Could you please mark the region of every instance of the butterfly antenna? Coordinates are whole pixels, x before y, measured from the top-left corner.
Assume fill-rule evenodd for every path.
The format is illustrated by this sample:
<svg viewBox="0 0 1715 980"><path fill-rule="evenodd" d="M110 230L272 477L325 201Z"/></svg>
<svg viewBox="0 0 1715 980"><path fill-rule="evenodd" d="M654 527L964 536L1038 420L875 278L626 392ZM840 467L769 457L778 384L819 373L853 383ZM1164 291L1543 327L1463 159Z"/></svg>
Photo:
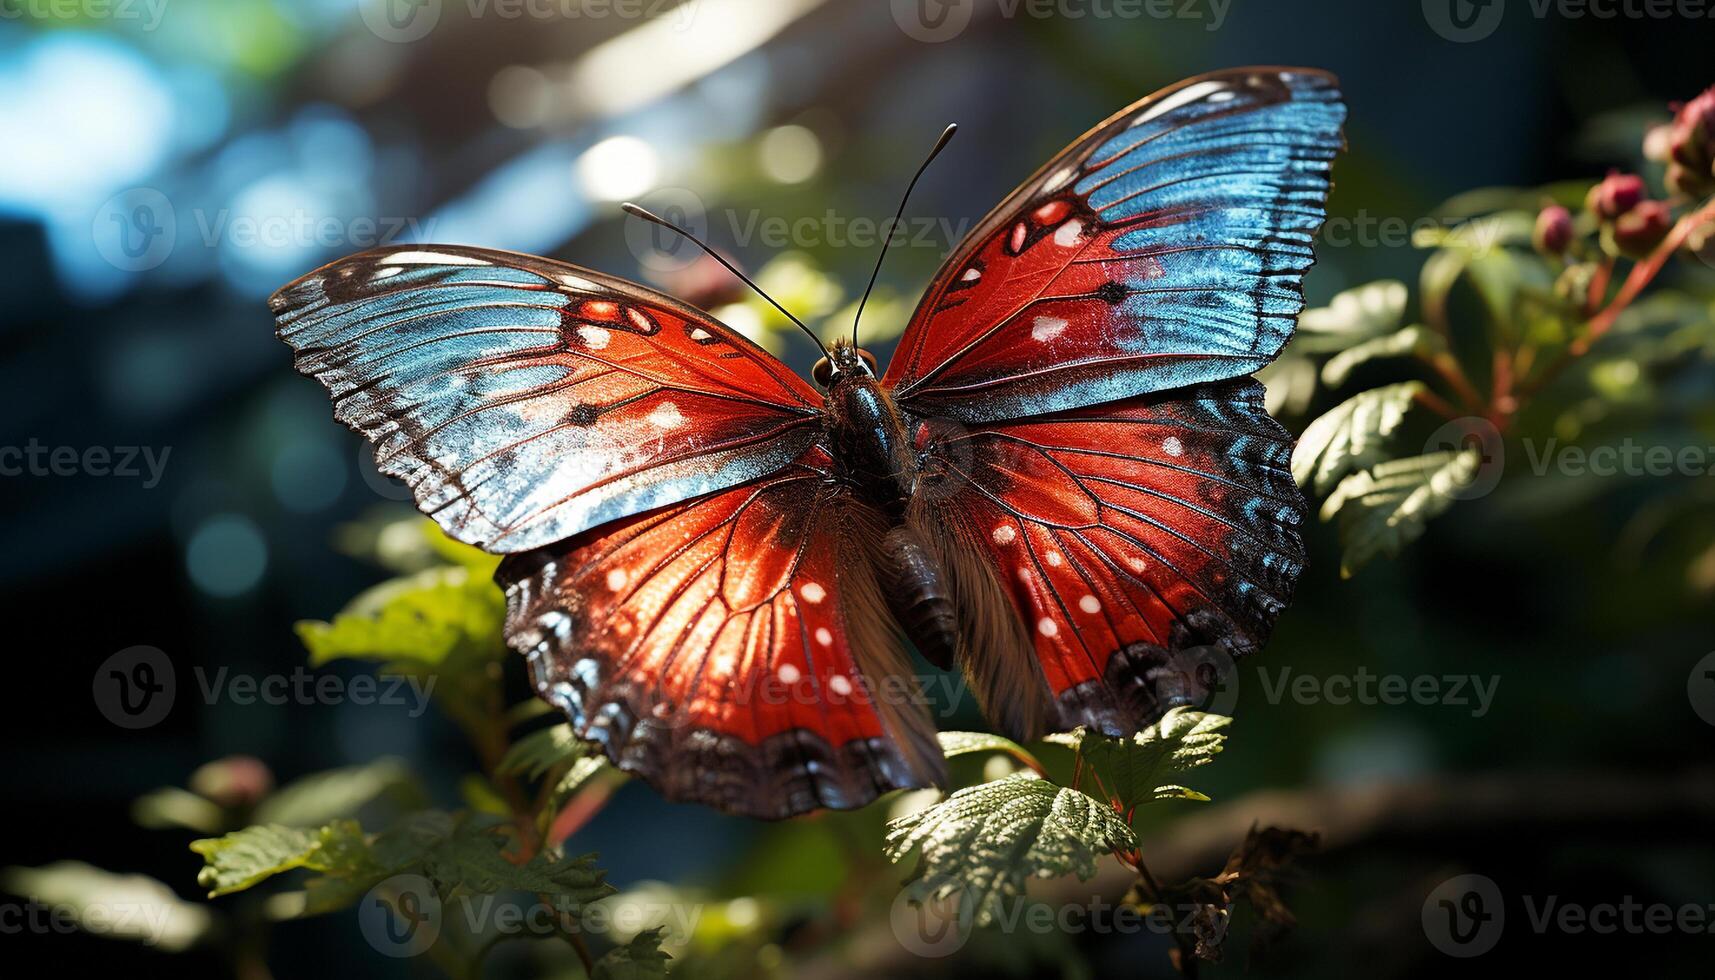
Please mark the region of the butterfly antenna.
<svg viewBox="0 0 1715 980"><path fill-rule="evenodd" d="M701 248L801 329L818 346L824 357L831 356L816 334L800 320L771 297L732 263L689 231L631 202L626 202L620 205L626 213L669 229L681 235Z"/></svg>
<svg viewBox="0 0 1715 980"><path fill-rule="evenodd" d="M957 124L949 124L940 136L912 179L901 198L895 217L890 226L867 287L860 301L854 320L852 336L854 348L857 344L858 327L864 307L876 283L882 266L910 196L926 169L946 146L957 130Z"/></svg>

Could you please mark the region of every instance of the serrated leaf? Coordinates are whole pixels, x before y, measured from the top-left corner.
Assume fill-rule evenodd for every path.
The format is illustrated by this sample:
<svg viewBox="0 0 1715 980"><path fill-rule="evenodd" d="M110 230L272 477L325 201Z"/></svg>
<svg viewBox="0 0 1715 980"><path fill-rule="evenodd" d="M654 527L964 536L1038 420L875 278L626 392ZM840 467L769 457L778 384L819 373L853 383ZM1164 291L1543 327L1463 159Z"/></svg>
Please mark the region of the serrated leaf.
<svg viewBox="0 0 1715 980"><path fill-rule="evenodd" d="M1093 877L1100 854L1136 848L1137 841L1129 826L1106 803L1023 772L961 790L934 806L890 822L885 849L895 863L920 846L924 873L911 887L919 899L939 899L961 892L978 926L991 922L1005 900L1023 895L1026 879L1077 874L1081 880Z"/></svg>
<svg viewBox="0 0 1715 980"><path fill-rule="evenodd" d="M367 659L404 665L437 666L463 651L498 649L504 615L504 596L491 580L465 567L440 567L383 583L358 595L332 622L304 621L297 624L297 633L311 654L311 664L318 666L337 659Z"/></svg>
<svg viewBox="0 0 1715 980"><path fill-rule="evenodd" d="M298 868L308 868L326 873L349 873L365 862L367 851L361 829L354 821L339 821L315 831L278 825L255 825L220 837L193 841L189 848L204 857L205 866L198 874L198 883L209 890L210 898L245 890L270 877Z"/></svg>
<svg viewBox="0 0 1715 980"><path fill-rule="evenodd" d="M1370 469L1347 475L1325 502L1320 515L1324 522L1338 516L1343 549L1342 575L1348 577L1377 555L1395 556L1406 545L1421 535L1428 521L1446 511L1457 498L1458 491L1472 482L1481 464L1481 452L1475 448L1458 451L1447 451L1380 463Z"/></svg>
<svg viewBox="0 0 1715 980"><path fill-rule="evenodd" d="M1324 384L1329 387L1336 387L1342 384L1354 369L1367 362L1382 358L1412 356L1431 356L1445 351L1445 343L1440 335L1421 325L1414 324L1396 332L1365 341L1340 352L1323 365L1321 376Z"/></svg>
<svg viewBox="0 0 1715 980"><path fill-rule="evenodd" d="M118 874L77 861L63 861L39 868L11 867L0 873L0 888L47 906L69 910L80 928L92 934L140 942L167 952L179 952L192 946L211 932L215 921L207 908L180 899L169 886L153 878L136 874Z"/></svg>
<svg viewBox="0 0 1715 980"><path fill-rule="evenodd" d="M667 976L667 963L671 958L661 947L665 927L657 927L639 933L629 942L606 953L593 965L592 980L661 980Z"/></svg>
<svg viewBox="0 0 1715 980"><path fill-rule="evenodd" d="M595 855L557 856L539 853L522 865L514 864L505 853L506 842L492 822L473 815L456 816L437 812L416 813L376 838L371 850L373 860L391 874L413 871L423 874L445 891L460 887L485 894L505 889L549 893L580 903L592 902L615 891L603 880L606 873L594 867Z"/></svg>
<svg viewBox="0 0 1715 980"><path fill-rule="evenodd" d="M385 757L366 764L330 770L305 776L288 784L264 800L255 811L255 822L300 827L318 827L335 820L353 817L363 806L388 793L398 793L412 802L420 801L423 795L414 778L400 759Z"/></svg>
<svg viewBox="0 0 1715 980"><path fill-rule="evenodd" d="M948 758L983 752L1000 752L1022 758L1031 758L1031 754L1019 744L1006 738L988 733L955 731L937 733L937 737L944 756Z"/></svg>
<svg viewBox="0 0 1715 980"><path fill-rule="evenodd" d="M1427 388L1422 382L1412 381L1368 390L1352 397L1312 422L1305 430L1294 451L1291 464L1294 477L1302 486L1314 486L1315 493L1326 494L1336 481L1351 471L1366 468L1382 459L1386 440L1401 424L1415 397Z"/></svg>
<svg viewBox="0 0 1715 980"><path fill-rule="evenodd" d="M1085 762L1095 767L1104 787L1118 799L1124 812L1146 801L1172 799L1208 800L1204 795L1164 781L1171 775L1207 765L1224 749L1225 729L1232 721L1225 716L1178 707L1169 710L1161 719L1127 739L1116 739L1097 733L1085 733L1078 748Z"/></svg>
<svg viewBox="0 0 1715 980"><path fill-rule="evenodd" d="M557 766L588 755L589 745L577 738L569 724L562 723L532 732L518 739L507 751L498 766L499 773L509 775L526 775L533 779L538 778Z"/></svg>
<svg viewBox="0 0 1715 980"><path fill-rule="evenodd" d="M1299 353L1325 353L1342 350L1354 344L1396 330L1402 322L1409 292L1404 283L1394 280L1379 280L1346 290L1336 295L1327 306L1305 310L1300 316L1297 334L1292 346Z"/></svg>

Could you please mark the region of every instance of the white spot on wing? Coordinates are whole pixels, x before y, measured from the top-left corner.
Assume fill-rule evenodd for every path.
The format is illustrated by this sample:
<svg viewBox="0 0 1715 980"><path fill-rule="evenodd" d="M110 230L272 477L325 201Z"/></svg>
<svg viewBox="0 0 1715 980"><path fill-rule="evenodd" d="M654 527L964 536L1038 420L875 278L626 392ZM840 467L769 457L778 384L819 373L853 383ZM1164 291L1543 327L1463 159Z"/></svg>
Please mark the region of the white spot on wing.
<svg viewBox="0 0 1715 980"><path fill-rule="evenodd" d="M1045 316L1037 316L1035 320L1031 332L1032 338L1039 342L1046 342L1051 341L1059 336L1066 330L1068 323L1067 319Z"/></svg>
<svg viewBox="0 0 1715 980"><path fill-rule="evenodd" d="M833 635L829 629L825 627L818 627L815 632L815 637L818 643L824 646L832 646L834 641Z"/></svg>
<svg viewBox="0 0 1715 980"><path fill-rule="evenodd" d="M1076 172L1076 167L1066 167L1055 173L1043 184L1042 191L1048 194L1056 191L1070 181Z"/></svg>
<svg viewBox="0 0 1715 980"><path fill-rule="evenodd" d="M1083 226L1081 220L1074 218L1061 225L1056 231L1054 237L1055 243L1062 247L1070 247L1077 243L1083 231Z"/></svg>
<svg viewBox="0 0 1715 980"><path fill-rule="evenodd" d="M980 269L971 266L961 277L963 281L970 282L975 281L980 279L982 274Z"/></svg>
<svg viewBox="0 0 1715 980"><path fill-rule="evenodd" d="M601 327L590 325L585 325L577 328L577 333L584 344L593 350L602 350L607 347L611 339L610 331Z"/></svg>
<svg viewBox="0 0 1715 980"><path fill-rule="evenodd" d="M826 590L816 582L807 582L800 589L800 593L805 601L814 604L818 604L826 598Z"/></svg>
<svg viewBox="0 0 1715 980"><path fill-rule="evenodd" d="M609 589L616 592L624 588L628 582L628 575L626 571L622 569L613 569L608 572L606 576L606 583Z"/></svg>
<svg viewBox="0 0 1715 980"><path fill-rule="evenodd" d="M777 671L777 675L780 681L788 685L796 684L801 678L801 673L797 667L789 663L780 665Z"/></svg>
<svg viewBox="0 0 1715 980"><path fill-rule="evenodd" d="M664 430L676 428L684 424L686 420L674 402L664 402L650 413L647 418L651 425Z"/></svg>
<svg viewBox="0 0 1715 980"><path fill-rule="evenodd" d="M1045 556L1047 564L1052 567L1060 567L1063 563L1063 556L1057 551L1049 551Z"/></svg>
<svg viewBox="0 0 1715 980"><path fill-rule="evenodd" d="M1079 599L1079 606L1084 612L1092 614L1100 612L1101 608L1100 601L1096 599L1093 595L1085 595Z"/></svg>
<svg viewBox="0 0 1715 980"><path fill-rule="evenodd" d="M1037 625L1038 631L1042 636L1050 638L1055 637L1058 632L1057 624L1050 618L1044 617L1039 620Z"/></svg>
<svg viewBox="0 0 1715 980"><path fill-rule="evenodd" d="M842 697L851 694L853 689L849 680L844 675L835 675L830 678L828 685L830 690L835 694Z"/></svg>
<svg viewBox="0 0 1715 980"><path fill-rule="evenodd" d="M477 266L489 265L485 260L469 256L421 250L399 252L388 256L385 261L390 264L405 265L435 264Z"/></svg>
<svg viewBox="0 0 1715 980"><path fill-rule="evenodd" d="M1184 455L1184 448L1181 441L1178 437L1170 436L1163 441L1162 447L1164 451L1170 456L1178 457Z"/></svg>
<svg viewBox="0 0 1715 980"><path fill-rule="evenodd" d="M1017 534L1015 528L1008 524L999 524L994 529L992 533L992 537L995 543L1003 546L1012 543L1016 538Z"/></svg>

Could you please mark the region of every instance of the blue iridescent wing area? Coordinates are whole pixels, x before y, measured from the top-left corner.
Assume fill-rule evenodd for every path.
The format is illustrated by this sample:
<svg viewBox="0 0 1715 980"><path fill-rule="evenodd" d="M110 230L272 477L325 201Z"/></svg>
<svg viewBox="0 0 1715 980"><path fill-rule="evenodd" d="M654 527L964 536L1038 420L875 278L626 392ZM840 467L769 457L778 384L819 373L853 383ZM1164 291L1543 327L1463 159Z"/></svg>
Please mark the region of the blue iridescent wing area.
<svg viewBox="0 0 1715 980"><path fill-rule="evenodd" d="M884 379L901 405L916 415L979 422L1054 412L1249 374L1271 361L1289 337L1303 305L1301 278L1312 262L1312 237L1324 219L1331 162L1342 144L1343 107L1333 75L1308 69L1246 68L1189 79L1139 102L1085 135L1031 178L982 222L943 267L914 314Z"/></svg>
<svg viewBox="0 0 1715 980"><path fill-rule="evenodd" d="M618 519L751 481L789 465L820 437L821 395L763 350L698 310L630 283L577 267L521 254L452 246L406 246L374 250L339 260L283 288L270 299L280 336L294 351L296 368L330 390L336 417L375 444L379 471L407 482L420 508L457 539L501 554L527 551Z"/></svg>

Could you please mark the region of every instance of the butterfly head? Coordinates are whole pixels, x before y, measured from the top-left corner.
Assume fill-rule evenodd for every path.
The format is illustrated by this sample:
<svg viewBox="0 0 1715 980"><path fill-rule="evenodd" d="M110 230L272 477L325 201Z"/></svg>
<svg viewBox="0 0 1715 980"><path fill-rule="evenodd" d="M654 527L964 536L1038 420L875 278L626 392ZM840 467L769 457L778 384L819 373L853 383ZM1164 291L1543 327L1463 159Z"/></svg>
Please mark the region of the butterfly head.
<svg viewBox="0 0 1715 980"><path fill-rule="evenodd" d="M837 340L828 355L818 360L812 371L813 380L822 388L829 389L841 377L858 377L875 378L878 373L877 361L870 352L856 347L848 340L842 338Z"/></svg>

